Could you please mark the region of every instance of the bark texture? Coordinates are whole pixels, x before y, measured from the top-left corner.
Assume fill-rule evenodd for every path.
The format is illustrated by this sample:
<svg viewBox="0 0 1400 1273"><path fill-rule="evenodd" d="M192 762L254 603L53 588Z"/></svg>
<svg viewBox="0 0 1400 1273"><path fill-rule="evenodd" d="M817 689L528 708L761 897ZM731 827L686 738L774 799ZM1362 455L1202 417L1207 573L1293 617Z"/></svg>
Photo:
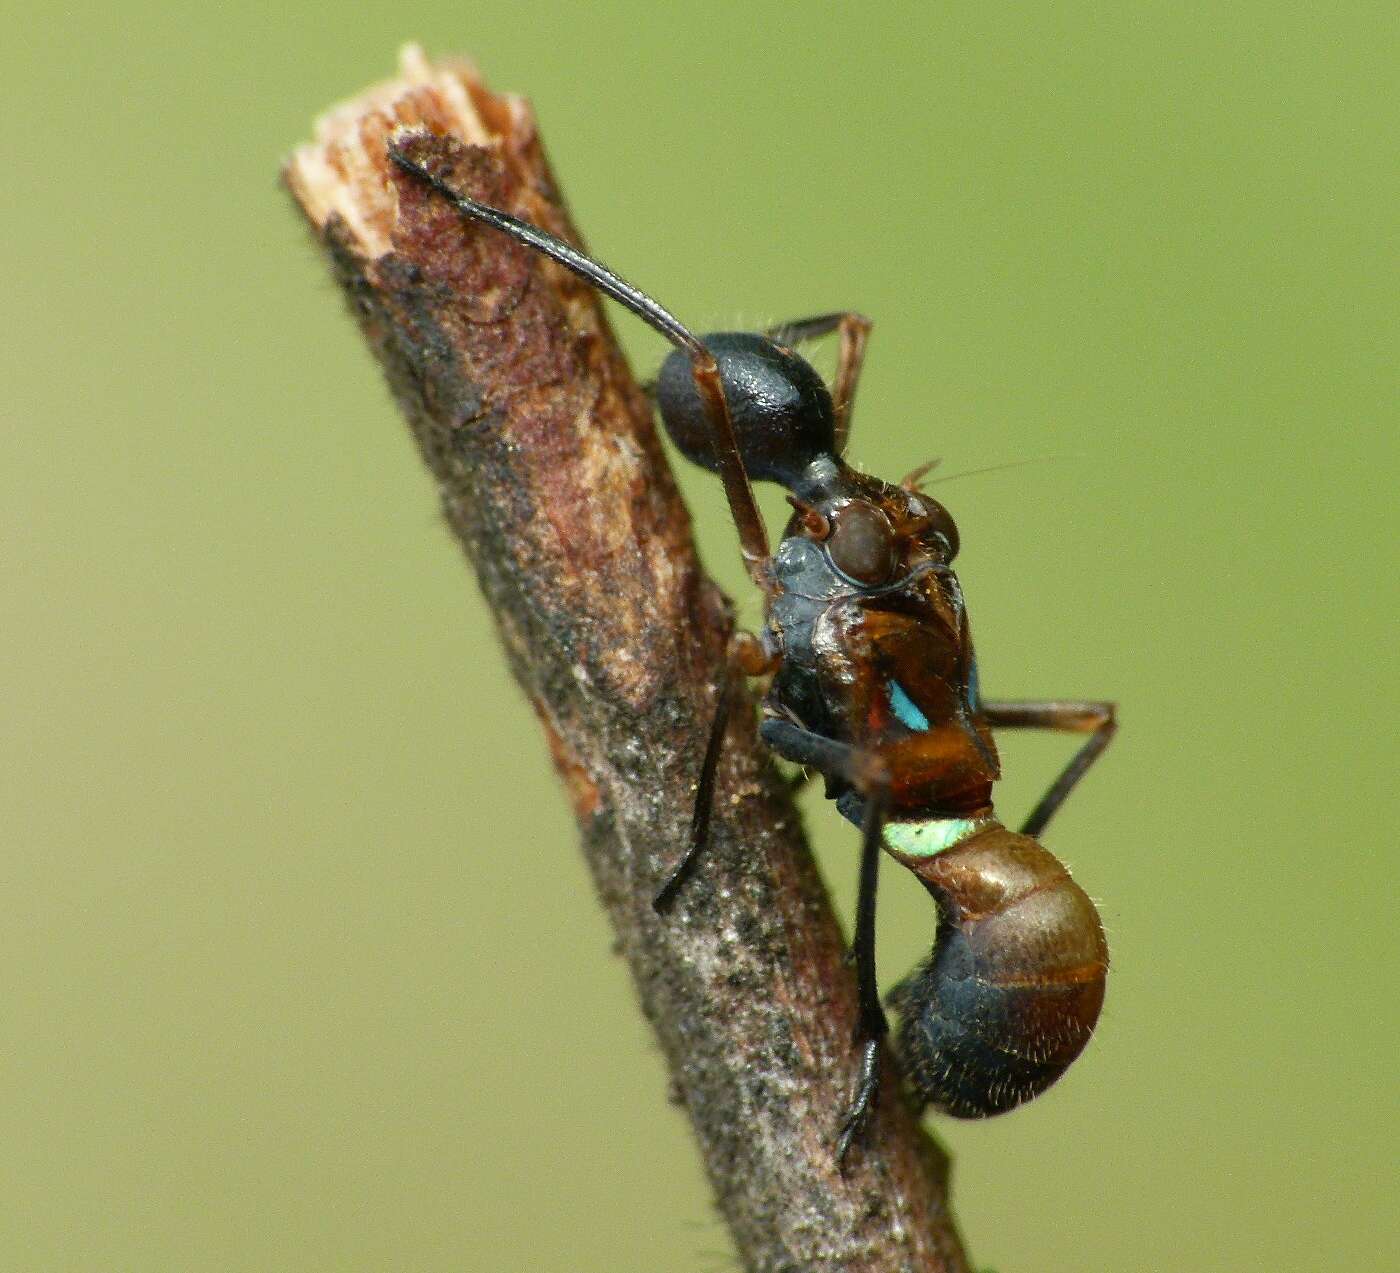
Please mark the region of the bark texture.
<svg viewBox="0 0 1400 1273"><path fill-rule="evenodd" d="M700 569L685 510L660 449L647 403L631 379L592 290L558 267L463 218L386 160L385 143L396 128L413 128L421 155L448 166L459 189L578 242L550 175L527 102L489 92L467 63L428 63L410 47L397 80L373 88L318 120L315 139L288 160L283 177L323 248L438 485L445 514L475 568L514 674L540 718L581 830L584 851L646 1014L656 1031L744 1266L754 1270L963 1270L967 1267L946 1204L946 1163L906 1108L890 1065L873 1126L842 1177L833 1158L836 1132L855 1080L855 989L838 926L805 847L795 809L755 739L752 712L735 708L720 773L711 851L665 918L652 913L651 896L685 844L691 801L729 622L727 601Z"/></svg>

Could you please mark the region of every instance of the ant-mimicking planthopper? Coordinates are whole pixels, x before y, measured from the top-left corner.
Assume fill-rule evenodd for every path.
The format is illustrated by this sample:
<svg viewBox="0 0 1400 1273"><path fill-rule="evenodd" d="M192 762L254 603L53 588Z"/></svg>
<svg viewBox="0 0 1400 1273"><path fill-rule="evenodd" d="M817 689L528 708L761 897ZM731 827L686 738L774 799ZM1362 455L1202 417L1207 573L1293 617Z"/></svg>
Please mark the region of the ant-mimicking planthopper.
<svg viewBox="0 0 1400 1273"><path fill-rule="evenodd" d="M960 542L951 514L918 485L927 465L895 486L856 471L842 460L870 322L852 311L828 314L756 332L695 335L657 302L567 243L528 223L462 195L393 139L389 157L470 217L551 258L636 314L676 346L662 366L653 391L665 429L686 458L720 475L750 573L765 598L764 632L732 637L699 778L689 844L655 895L658 911L669 906L705 847L718 761L736 674L770 677L758 733L776 754L823 776L840 813L861 828L861 858L853 949L859 992L860 1080L836 1142L842 1164L866 1120L878 1087L880 1049L888 1030L875 970L876 885L882 852L913 872L932 896L939 917L931 957L891 992L890 1003L900 1015L899 1048L909 1080L926 1102L958 1118L1002 1114L1041 1093L1061 1076L1086 1045L1101 1010L1109 961L1097 909L1037 837L1115 733L1112 703L1057 701L997 702L982 699L962 589L951 566ZM1001 770L992 730L1034 727L1089 735L1016 833L1002 825L992 807L992 787ZM774 553L750 486L751 479L781 483L794 512ZM831 390L792 346L836 331L840 338L838 370Z"/></svg>

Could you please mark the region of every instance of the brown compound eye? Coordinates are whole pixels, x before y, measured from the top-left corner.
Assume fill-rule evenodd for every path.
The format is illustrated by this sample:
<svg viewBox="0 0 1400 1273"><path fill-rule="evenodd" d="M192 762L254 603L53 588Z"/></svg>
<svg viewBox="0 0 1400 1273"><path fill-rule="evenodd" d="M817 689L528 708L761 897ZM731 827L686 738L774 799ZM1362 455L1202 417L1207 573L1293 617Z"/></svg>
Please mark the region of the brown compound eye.
<svg viewBox="0 0 1400 1273"><path fill-rule="evenodd" d="M928 530L942 538L946 547L946 561L951 561L957 556L960 545L959 534L956 525L947 509L941 504L925 496L924 501L929 521Z"/></svg>
<svg viewBox="0 0 1400 1273"><path fill-rule="evenodd" d="M858 583L874 586L888 582L898 563L898 552L894 532L885 514L871 504L857 500L845 505L833 514L831 531L826 545L833 565L844 575Z"/></svg>

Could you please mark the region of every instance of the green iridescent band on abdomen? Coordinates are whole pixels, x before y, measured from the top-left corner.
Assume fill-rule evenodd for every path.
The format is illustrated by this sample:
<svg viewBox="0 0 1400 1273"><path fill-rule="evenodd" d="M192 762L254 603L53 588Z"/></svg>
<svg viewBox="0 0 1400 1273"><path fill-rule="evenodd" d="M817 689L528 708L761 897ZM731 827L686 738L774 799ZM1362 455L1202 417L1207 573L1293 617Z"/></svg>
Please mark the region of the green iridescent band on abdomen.
<svg viewBox="0 0 1400 1273"><path fill-rule="evenodd" d="M977 833L1000 824L994 814L986 813L972 818L958 819L932 819L909 822L887 822L883 829L883 841L886 848L909 857L931 857L959 843Z"/></svg>

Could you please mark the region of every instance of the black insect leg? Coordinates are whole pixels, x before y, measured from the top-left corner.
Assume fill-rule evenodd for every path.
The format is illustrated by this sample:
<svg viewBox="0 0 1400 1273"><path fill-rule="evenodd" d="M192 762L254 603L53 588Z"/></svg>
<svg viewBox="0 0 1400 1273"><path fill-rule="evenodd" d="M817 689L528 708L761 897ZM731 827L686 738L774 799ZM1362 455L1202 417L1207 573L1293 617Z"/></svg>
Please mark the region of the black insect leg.
<svg viewBox="0 0 1400 1273"><path fill-rule="evenodd" d="M858 1016L854 1040L861 1049L861 1061L856 1092L841 1129L837 1149L838 1163L843 1170L849 1149L866 1124L879 1086L879 1062L882 1042L888 1031L888 1022L880 1000L875 963L875 922L877 889L886 796L885 789L881 787L867 797L863 822L859 887L853 945L858 984Z"/></svg>
<svg viewBox="0 0 1400 1273"><path fill-rule="evenodd" d="M759 677L771 674L776 668L776 659L753 634L740 631L731 634L716 688L717 697L698 780L687 847L681 858L672 869L653 899L653 908L659 913L667 909L708 844L718 763L721 755L736 684L740 676Z"/></svg>
<svg viewBox="0 0 1400 1273"><path fill-rule="evenodd" d="M835 330L841 332L837 371L832 390L835 419L835 454L843 453L848 434L857 384L863 364L866 346L872 326L871 320L856 312L843 311L783 323L768 329L765 334L780 344L791 345L818 338Z"/></svg>
<svg viewBox="0 0 1400 1273"><path fill-rule="evenodd" d="M867 752L862 754L849 745L811 732L784 720L773 719L763 722L759 735L782 757L829 775L842 778L862 790L865 797L859 886L853 946L858 992L858 1013L854 1037L861 1056L855 1093L840 1129L836 1155L843 1170L848 1151L867 1123L879 1086L879 1059L888 1024L879 995L875 956L875 927L878 877L887 794L887 780Z"/></svg>
<svg viewBox="0 0 1400 1273"><path fill-rule="evenodd" d="M687 848L653 898L653 907L659 914L668 907L707 845L712 810L716 772L726 732L733 691L734 666L731 660L726 658L717 690L717 700L699 776Z"/></svg>
<svg viewBox="0 0 1400 1273"><path fill-rule="evenodd" d="M1089 734L1088 738L1072 758L1032 811L1021 828L1020 834L1037 838L1072 790L1108 745L1116 730L1115 705L1107 702L1037 700L1021 702L983 702L980 708L993 728L1033 728Z"/></svg>
<svg viewBox="0 0 1400 1273"><path fill-rule="evenodd" d="M759 735L763 742L784 759L827 776L845 779L855 785L858 781L855 772L856 749L850 745L813 732L784 719L770 718L761 721Z"/></svg>

